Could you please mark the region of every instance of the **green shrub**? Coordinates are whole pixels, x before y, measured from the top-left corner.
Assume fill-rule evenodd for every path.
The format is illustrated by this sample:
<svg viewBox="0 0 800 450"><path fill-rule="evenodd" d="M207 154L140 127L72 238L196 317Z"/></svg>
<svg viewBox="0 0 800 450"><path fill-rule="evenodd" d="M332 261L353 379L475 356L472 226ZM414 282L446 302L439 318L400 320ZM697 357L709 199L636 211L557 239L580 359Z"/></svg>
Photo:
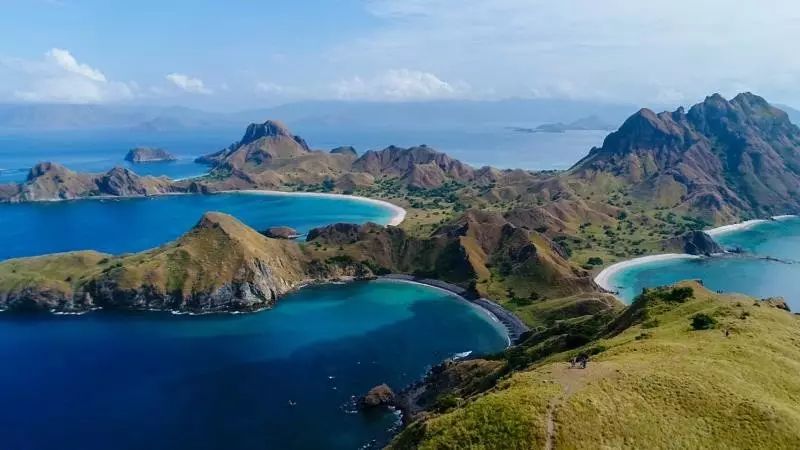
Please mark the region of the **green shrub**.
<svg viewBox="0 0 800 450"><path fill-rule="evenodd" d="M693 316L691 322L692 328L695 330L705 330L713 328L717 322L714 318L704 313L698 313Z"/></svg>

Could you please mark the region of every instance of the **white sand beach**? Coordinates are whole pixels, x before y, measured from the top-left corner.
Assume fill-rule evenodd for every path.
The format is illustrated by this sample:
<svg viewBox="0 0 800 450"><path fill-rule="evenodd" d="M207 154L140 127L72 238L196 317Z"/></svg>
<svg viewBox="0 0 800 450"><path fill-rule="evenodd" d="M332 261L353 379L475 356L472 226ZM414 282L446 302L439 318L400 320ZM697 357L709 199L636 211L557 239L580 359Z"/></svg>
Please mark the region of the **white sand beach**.
<svg viewBox="0 0 800 450"><path fill-rule="evenodd" d="M693 255L672 253L666 254L652 255L623 261L616 263L602 270L594 279L597 284L604 289L610 292L614 292L618 290L612 283L613 277L622 270L635 266L654 262L678 259L695 259L701 257Z"/></svg>
<svg viewBox="0 0 800 450"><path fill-rule="evenodd" d="M396 226L402 223L406 216L406 210L401 207L385 201L366 197L350 195L326 193L300 192L292 192L265 190L226 190L219 193L240 193L257 195L290 196L296 196L319 197L331 198L350 199L358 201L382 206L391 210L394 214L387 225Z"/></svg>
<svg viewBox="0 0 800 450"><path fill-rule="evenodd" d="M706 230L704 232L712 237L716 237L725 234L737 231L745 230L762 223L768 222L768 220L762 219L754 219L738 223L726 225Z"/></svg>

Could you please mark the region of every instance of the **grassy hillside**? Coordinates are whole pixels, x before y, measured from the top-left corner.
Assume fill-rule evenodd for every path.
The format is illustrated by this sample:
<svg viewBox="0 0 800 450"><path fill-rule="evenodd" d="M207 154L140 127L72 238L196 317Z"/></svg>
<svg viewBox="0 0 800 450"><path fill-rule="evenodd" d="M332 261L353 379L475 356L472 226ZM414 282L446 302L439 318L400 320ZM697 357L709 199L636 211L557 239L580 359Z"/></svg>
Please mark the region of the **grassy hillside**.
<svg viewBox="0 0 800 450"><path fill-rule="evenodd" d="M392 448L702 448L799 448L800 440L800 326L795 315L744 296L719 296L694 283L686 283L694 295L682 301L669 290L642 297L608 324L603 337L571 351L546 355L501 380L490 392L462 401L460 406L412 425L395 440ZM591 350L596 353L585 370L569 368L568 360L577 353ZM700 313L714 319L707 329L694 329L692 324ZM528 347L541 344L528 341Z"/></svg>

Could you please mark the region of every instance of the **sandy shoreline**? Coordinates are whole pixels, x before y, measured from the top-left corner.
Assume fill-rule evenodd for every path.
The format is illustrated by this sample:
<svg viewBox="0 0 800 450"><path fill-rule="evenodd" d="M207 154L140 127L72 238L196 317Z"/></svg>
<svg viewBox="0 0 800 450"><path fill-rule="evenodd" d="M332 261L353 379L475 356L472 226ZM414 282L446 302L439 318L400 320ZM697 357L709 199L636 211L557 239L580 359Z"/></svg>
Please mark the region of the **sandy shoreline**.
<svg viewBox="0 0 800 450"><path fill-rule="evenodd" d="M770 222L771 221L780 221L798 218L799 216L791 214L787 214L783 215L779 215L773 216L769 219L755 219L718 227L706 230L704 230L706 234L715 237L737 231L741 231L749 229L761 224Z"/></svg>
<svg viewBox="0 0 800 450"><path fill-rule="evenodd" d="M393 216L386 225L397 226L403 222L407 214L405 209L401 207L385 201L366 197L350 195L327 193L303 192L293 192L266 190L226 190L215 192L216 193L232 194L241 193L256 195L293 196L319 197L326 198L351 199L357 201L381 206L387 208L393 212Z"/></svg>
<svg viewBox="0 0 800 450"><path fill-rule="evenodd" d="M701 257L699 256L684 254L671 253L667 254L652 255L623 261L613 264L603 269L594 279L595 283L607 291L612 292L617 292L617 287L612 284L613 277L621 271L635 266L660 261L664 261L680 259L696 259Z"/></svg>

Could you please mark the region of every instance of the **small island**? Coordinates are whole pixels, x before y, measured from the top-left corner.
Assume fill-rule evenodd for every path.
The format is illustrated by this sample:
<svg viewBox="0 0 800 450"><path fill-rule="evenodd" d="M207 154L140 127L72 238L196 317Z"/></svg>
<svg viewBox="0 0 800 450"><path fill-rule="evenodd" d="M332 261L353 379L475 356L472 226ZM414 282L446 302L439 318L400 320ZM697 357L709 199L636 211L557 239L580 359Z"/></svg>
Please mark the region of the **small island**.
<svg viewBox="0 0 800 450"><path fill-rule="evenodd" d="M130 150L125 157L125 161L133 163L167 162L176 161L176 157L165 150L160 148L148 147L137 147Z"/></svg>

